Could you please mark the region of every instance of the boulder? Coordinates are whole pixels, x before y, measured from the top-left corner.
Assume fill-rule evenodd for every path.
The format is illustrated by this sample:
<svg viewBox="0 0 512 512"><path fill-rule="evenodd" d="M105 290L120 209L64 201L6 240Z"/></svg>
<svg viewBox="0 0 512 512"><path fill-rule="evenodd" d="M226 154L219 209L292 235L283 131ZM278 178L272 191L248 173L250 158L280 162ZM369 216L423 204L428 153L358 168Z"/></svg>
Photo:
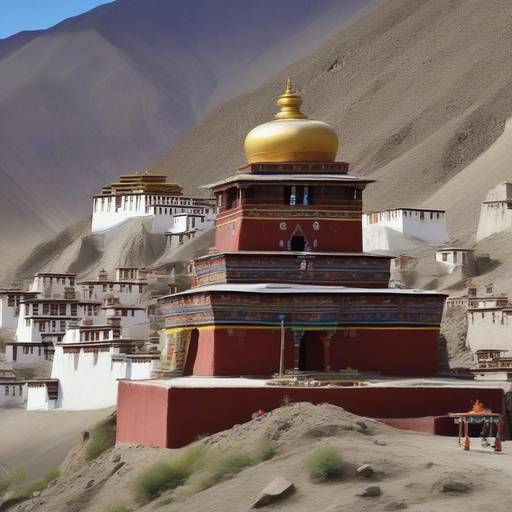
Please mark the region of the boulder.
<svg viewBox="0 0 512 512"><path fill-rule="evenodd" d="M388 444L387 442L379 440L375 440L374 443L375 444L379 446L387 446Z"/></svg>
<svg viewBox="0 0 512 512"><path fill-rule="evenodd" d="M407 509L408 507L406 503L402 501L402 502L393 501L389 503L384 507L384 511L395 511Z"/></svg>
<svg viewBox="0 0 512 512"><path fill-rule="evenodd" d="M365 489L362 493L358 494L358 496L371 498L380 496L382 494L380 486L370 486Z"/></svg>
<svg viewBox="0 0 512 512"><path fill-rule="evenodd" d="M292 494L295 490L295 485L282 477L277 477L265 487L257 499L252 506L252 508L258 508L280 500Z"/></svg>
<svg viewBox="0 0 512 512"><path fill-rule="evenodd" d="M356 475L361 477L368 478L374 476L375 472L371 465L367 464L363 464L356 469Z"/></svg>
<svg viewBox="0 0 512 512"><path fill-rule="evenodd" d="M470 490L470 486L466 483L462 481L453 479L447 479L441 482L441 492L454 493L465 493Z"/></svg>

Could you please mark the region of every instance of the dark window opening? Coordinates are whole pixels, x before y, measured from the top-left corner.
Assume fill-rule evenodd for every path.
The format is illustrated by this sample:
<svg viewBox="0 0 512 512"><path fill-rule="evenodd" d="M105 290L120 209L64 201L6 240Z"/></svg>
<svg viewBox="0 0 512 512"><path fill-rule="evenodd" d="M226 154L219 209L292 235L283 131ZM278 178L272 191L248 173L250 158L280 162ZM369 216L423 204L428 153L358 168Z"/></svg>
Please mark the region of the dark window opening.
<svg viewBox="0 0 512 512"><path fill-rule="evenodd" d="M291 185L293 186L285 186L283 190L284 194L284 200L285 204L292 205L309 205L313 204L313 188L307 185L303 186Z"/></svg>
<svg viewBox="0 0 512 512"><path fill-rule="evenodd" d="M235 207L236 206L237 194L237 189L235 188L231 188L227 190L226 195L226 209L231 209Z"/></svg>
<svg viewBox="0 0 512 512"><path fill-rule="evenodd" d="M303 236L297 235L291 238L290 246L290 250L293 251L301 252L305 251L305 240Z"/></svg>

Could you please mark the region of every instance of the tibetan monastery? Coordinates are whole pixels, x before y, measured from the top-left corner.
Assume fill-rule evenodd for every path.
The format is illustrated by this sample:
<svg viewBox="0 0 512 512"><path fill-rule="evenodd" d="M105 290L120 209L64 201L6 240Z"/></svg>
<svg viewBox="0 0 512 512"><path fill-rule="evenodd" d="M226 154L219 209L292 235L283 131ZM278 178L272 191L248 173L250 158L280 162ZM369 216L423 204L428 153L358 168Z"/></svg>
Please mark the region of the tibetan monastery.
<svg viewBox="0 0 512 512"><path fill-rule="evenodd" d="M194 233L202 231L213 226L216 210L215 206L212 201L208 199L183 196L181 186L173 183L168 183L166 175L154 174L148 171L141 173L135 173L121 176L119 182L115 182L102 188L101 194L93 197L92 232L101 232L112 228L130 219L138 218L144 221L147 229L150 233L164 233L170 241L170 246L179 245L178 240L185 241L193 237Z"/></svg>
<svg viewBox="0 0 512 512"><path fill-rule="evenodd" d="M302 101L289 82L285 92L277 101L280 110L273 120L254 128L244 140L248 163L232 176L210 185L219 209L216 221L215 249L193 262L194 288L159 299L166 322L161 365L173 378L139 382L120 382L118 398L118 441L176 447L191 441L197 435L215 432L250 419L252 411L278 408L284 399L334 403L358 414L428 416L466 407L467 390L449 390L456 398L448 403L443 389L400 388L314 387L277 385L268 379L279 372L281 379L323 374L335 379L349 370L386 376L432 376L438 372L438 337L446 295L434 292L388 288L390 258L362 253L362 193L371 181L348 174L349 164L336 161L338 138L330 124L307 119L300 109ZM500 390L488 398L500 405Z"/></svg>

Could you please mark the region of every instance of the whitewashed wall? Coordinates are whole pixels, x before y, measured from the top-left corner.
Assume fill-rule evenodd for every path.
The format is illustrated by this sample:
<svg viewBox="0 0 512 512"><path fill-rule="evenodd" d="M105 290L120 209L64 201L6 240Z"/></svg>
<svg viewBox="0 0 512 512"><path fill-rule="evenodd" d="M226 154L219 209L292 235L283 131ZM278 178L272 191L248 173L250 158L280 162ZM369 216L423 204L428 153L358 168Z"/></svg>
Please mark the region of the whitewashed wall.
<svg viewBox="0 0 512 512"><path fill-rule="evenodd" d="M445 214L437 212L410 210L390 210L381 212L369 213L364 213L362 217L363 237L363 248L364 252L381 251L388 251L393 252L410 249L422 243L440 245L448 241Z"/></svg>
<svg viewBox="0 0 512 512"><path fill-rule="evenodd" d="M107 352L86 352L82 349L79 353L64 353L62 347L56 346L51 378L59 379L59 398L56 407L69 410L88 410L105 408L115 405L117 400L117 379L131 378L146 379L151 378L151 363L136 363L132 366L130 362L124 359L118 360L112 358L112 349Z"/></svg>
<svg viewBox="0 0 512 512"><path fill-rule="evenodd" d="M0 295L0 328L16 329L18 321L18 316L16 315L17 307L15 306L8 306L8 295Z"/></svg>
<svg viewBox="0 0 512 512"><path fill-rule="evenodd" d="M27 392L27 410L41 410L46 411L52 409L54 409L56 405L55 400L50 400L48 396L48 392L46 386L41 385L36 387L32 386L29 386Z"/></svg>
<svg viewBox="0 0 512 512"><path fill-rule="evenodd" d="M48 361L45 356L44 347L38 344L34 343L34 346L24 348L23 346L18 345L16 349L16 359L14 359L14 349L13 345L9 344L6 345L5 352L6 361L17 366L36 366L44 364Z"/></svg>
<svg viewBox="0 0 512 512"><path fill-rule="evenodd" d="M508 201L512 199L512 183L502 182L490 190L487 194L485 200L482 204L476 238L477 242L493 234L512 228L512 210L508 208Z"/></svg>
<svg viewBox="0 0 512 512"><path fill-rule="evenodd" d="M496 311L476 311L467 313L468 327L466 343L473 353L479 350L503 350L508 351L512 356L512 316L498 310Z"/></svg>
<svg viewBox="0 0 512 512"><path fill-rule="evenodd" d="M26 384L12 384L0 382L0 407L12 407L22 405L26 401L27 393L27 388Z"/></svg>

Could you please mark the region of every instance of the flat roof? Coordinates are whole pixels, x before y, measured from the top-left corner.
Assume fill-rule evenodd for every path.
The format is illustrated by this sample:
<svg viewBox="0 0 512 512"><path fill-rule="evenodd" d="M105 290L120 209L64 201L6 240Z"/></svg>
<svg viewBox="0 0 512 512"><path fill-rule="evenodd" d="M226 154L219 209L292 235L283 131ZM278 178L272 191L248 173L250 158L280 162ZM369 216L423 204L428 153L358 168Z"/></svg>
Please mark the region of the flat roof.
<svg viewBox="0 0 512 512"><path fill-rule="evenodd" d="M376 180L370 180L346 174L317 174L313 173L309 174L252 174L237 174L216 182L200 187L201 188L212 188L231 183L242 181L268 181L266 182L297 181L337 182L358 183L372 183Z"/></svg>
<svg viewBox="0 0 512 512"><path fill-rule="evenodd" d="M372 387L389 387L404 388L408 387L423 388L447 388L451 387L480 389L497 388L508 390L510 383L499 381L473 381L464 379L448 378L385 378L376 377L366 378L363 372L357 377L346 380L367 381L367 386L359 388ZM229 387L248 388L277 387L268 385L269 378L225 377L203 377L192 376L167 379L150 379L137 381L124 379L119 379L131 384L135 383L142 385L156 386L166 388L224 388ZM302 388L298 389L322 389L322 387ZM340 381L345 377L340 372ZM332 390L332 386L323 388ZM283 387L293 387L291 386L279 386ZM294 375L287 375L288 378ZM333 376L333 380L337 377Z"/></svg>
<svg viewBox="0 0 512 512"><path fill-rule="evenodd" d="M174 294L161 297L160 300L173 296L178 296L209 292L226 292L249 293L276 294L360 294L383 295L438 295L447 296L447 294L439 292L414 289L382 288L363 288L336 286L292 284L276 283L232 284L226 284L220 283L201 286L193 288Z"/></svg>
<svg viewBox="0 0 512 512"><path fill-rule="evenodd" d="M362 214L374 214L392 211L412 211L427 212L446 213L446 210L445 210L422 208L397 207L399 208L390 208L377 211L362 212L364 213Z"/></svg>
<svg viewBox="0 0 512 512"><path fill-rule="evenodd" d="M456 247L447 247L445 248L440 248L435 251L437 252L452 251L456 251L475 252L473 251L475 250L471 249Z"/></svg>

